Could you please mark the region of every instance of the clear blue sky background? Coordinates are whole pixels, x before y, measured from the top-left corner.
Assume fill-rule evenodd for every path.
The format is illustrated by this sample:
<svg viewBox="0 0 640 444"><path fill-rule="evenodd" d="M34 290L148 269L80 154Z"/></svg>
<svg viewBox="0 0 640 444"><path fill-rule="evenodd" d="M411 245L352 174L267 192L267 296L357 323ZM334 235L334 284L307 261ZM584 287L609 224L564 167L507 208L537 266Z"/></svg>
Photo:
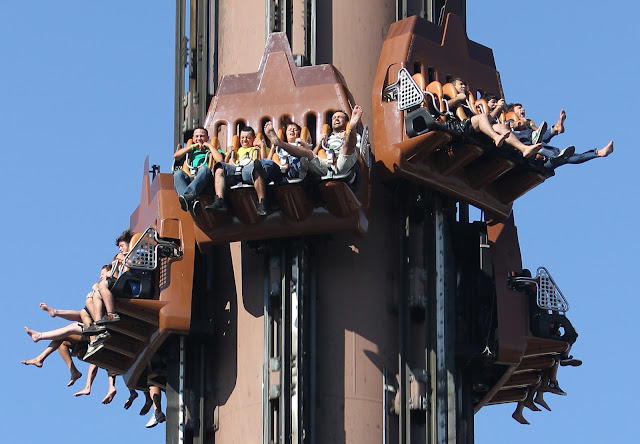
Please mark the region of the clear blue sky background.
<svg viewBox="0 0 640 444"><path fill-rule="evenodd" d="M3 313L1 353L4 390L0 402L2 442L63 442L71 439L98 442L164 442L165 427L144 430L147 418L136 415L142 404L140 397L129 412L122 409L128 389L118 380L118 396L110 406L99 404L107 389L106 374L100 371L91 396L76 399L71 394L82 387L82 381L67 389L68 371L58 356L49 357L43 369L22 366L18 361L35 356L45 344L32 345L22 326L45 331L65 324L37 309L40 300L63 308L80 307L103 262L115 253L114 241L138 203L143 160L146 154L168 171L173 141L173 101L174 1L36 2L2 2L0 9L0 40L2 49L0 130L8 159L0 179L5 195L2 200L3 265L0 270ZM547 266L571 303L570 318L581 335L572 353L586 362L581 368L560 369L559 380L569 397L546 396L554 412L524 412L532 426L521 426L510 418L514 405L484 408L476 417L476 443L537 443L543 440L581 442L635 442L637 347L639 305L633 271L638 245L635 232L638 151L630 134L636 131L635 113L639 61L636 47L638 6L635 2L559 2L547 0L525 4L487 0L468 2L468 37L493 49L507 99L524 103L529 117L554 123L561 107L567 111L566 133L555 139L559 146L574 145L581 151L602 146L615 139L615 154L580 166L564 166L555 177L520 199L514 207L525 267Z"/></svg>

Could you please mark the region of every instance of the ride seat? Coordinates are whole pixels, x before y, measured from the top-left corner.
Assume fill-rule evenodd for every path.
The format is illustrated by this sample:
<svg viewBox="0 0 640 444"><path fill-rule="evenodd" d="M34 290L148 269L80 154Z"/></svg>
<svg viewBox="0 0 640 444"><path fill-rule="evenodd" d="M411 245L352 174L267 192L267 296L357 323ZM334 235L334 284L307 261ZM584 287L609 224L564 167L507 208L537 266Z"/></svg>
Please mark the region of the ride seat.
<svg viewBox="0 0 640 444"><path fill-rule="evenodd" d="M512 111L510 111L505 114L504 122L502 123L506 123L509 121L518 122L520 119L518 115L514 112Z"/></svg>
<svg viewBox="0 0 640 444"><path fill-rule="evenodd" d="M181 167L184 172L189 176L193 176L194 172L192 172L189 166L189 154L188 152L184 159ZM212 145L214 149L220 150L221 146L218 138L214 136L207 142ZM213 169L214 161L213 157L208 152L206 156L206 161L210 169ZM185 146L189 146L193 144L193 139L188 139L188 140ZM172 170L180 168L176 163L175 159Z"/></svg>
<svg viewBox="0 0 640 444"><path fill-rule="evenodd" d="M238 152L240 148L239 135L234 135L232 139L232 144L229 158L229 162L233 162L236 166L236 175L240 175L243 167L247 165L252 161L260 158L260 149L256 147L250 151L250 153L242 158L238 158ZM260 132L256 134L256 139L264 140L263 136Z"/></svg>
<svg viewBox="0 0 640 444"><path fill-rule="evenodd" d="M489 114L489 107L487 103L484 99L481 98L474 101L475 110L476 110L478 114ZM473 97L472 95L469 97Z"/></svg>
<svg viewBox="0 0 640 444"><path fill-rule="evenodd" d="M284 175L289 170L290 166L288 162L288 156L281 158L278 154L275 149L270 159L280 166L281 171ZM313 142L309 131L307 127L301 127L300 139L306 141L308 145L312 146ZM280 128L277 132L278 138L283 141L286 140L286 135L284 129ZM290 179L286 178L289 183L294 183L299 182L299 179Z"/></svg>
<svg viewBox="0 0 640 444"><path fill-rule="evenodd" d="M451 98L455 98L458 94L457 90L452 83L446 83L443 87L443 95ZM471 116L466 115L461 106L458 106L455 111L455 115L461 120L464 120ZM449 107L447 99L445 99L446 108L447 112L453 114L453 113ZM471 107L467 98L466 105Z"/></svg>
<svg viewBox="0 0 640 444"><path fill-rule="evenodd" d="M322 146L317 152L318 157L325 160L333 165L335 165L337 161L337 157L334 154L333 150L328 150L330 149L325 148L324 141L325 136L328 137L331 131L329 124L325 123L322 128L321 136L322 140ZM347 122L346 127L346 132L349 132L350 128L350 122Z"/></svg>
<svg viewBox="0 0 640 444"><path fill-rule="evenodd" d="M437 114L444 115L446 111L446 107L443 101L443 88L441 83L437 81L431 81L427 86L426 93L432 97L433 105L433 110L429 111L437 111Z"/></svg>

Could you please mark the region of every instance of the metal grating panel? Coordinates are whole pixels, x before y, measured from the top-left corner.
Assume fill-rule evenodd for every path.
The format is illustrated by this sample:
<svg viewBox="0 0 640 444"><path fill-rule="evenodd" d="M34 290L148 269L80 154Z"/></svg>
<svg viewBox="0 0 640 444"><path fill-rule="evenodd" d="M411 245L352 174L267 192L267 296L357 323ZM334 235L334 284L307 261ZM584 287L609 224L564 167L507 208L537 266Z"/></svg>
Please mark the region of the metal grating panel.
<svg viewBox="0 0 640 444"><path fill-rule="evenodd" d="M152 228L148 228L132 248L125 259L125 266L126 266L132 269L145 270L154 270L157 265L156 247L157 243L156 238L156 231Z"/></svg>
<svg viewBox="0 0 640 444"><path fill-rule="evenodd" d="M402 67L398 74L398 108L401 110L405 110L417 105L420 105L424 100L424 93L420 88L406 69Z"/></svg>
<svg viewBox="0 0 640 444"><path fill-rule="evenodd" d="M159 288L161 291L169 286L169 258L160 258L160 269L158 283Z"/></svg>
<svg viewBox="0 0 640 444"><path fill-rule="evenodd" d="M370 154L369 131L369 128L365 124L361 140L361 144L360 151L361 157L367 166L370 167L371 163Z"/></svg>
<svg viewBox="0 0 640 444"><path fill-rule="evenodd" d="M543 309L554 310L565 312L569 310L569 306L568 302L564 297L546 268L540 266L537 270L537 276L539 280L537 296L537 303L539 307Z"/></svg>

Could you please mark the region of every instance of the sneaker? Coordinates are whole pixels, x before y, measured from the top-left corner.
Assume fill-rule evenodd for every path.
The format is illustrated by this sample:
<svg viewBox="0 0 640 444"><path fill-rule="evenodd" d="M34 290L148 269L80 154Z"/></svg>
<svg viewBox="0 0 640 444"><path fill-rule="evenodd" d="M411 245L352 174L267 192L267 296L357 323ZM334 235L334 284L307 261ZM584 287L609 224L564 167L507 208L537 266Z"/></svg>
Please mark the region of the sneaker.
<svg viewBox="0 0 640 444"><path fill-rule="evenodd" d="M260 200L256 208L256 211L259 216L265 216L268 214L267 212L265 199L264 198Z"/></svg>
<svg viewBox="0 0 640 444"><path fill-rule="evenodd" d="M260 160L256 159L254 162L254 170L258 175L264 179L265 179L267 174Z"/></svg>
<svg viewBox="0 0 640 444"><path fill-rule="evenodd" d="M224 213L227 211L227 207L225 203L223 198L216 196L214 202L211 204L206 206L205 209L206 211L211 212Z"/></svg>
<svg viewBox="0 0 640 444"><path fill-rule="evenodd" d="M86 352L82 358L83 361L85 361L100 350L105 347L104 343L99 343L101 344L94 345L90 344L87 348Z"/></svg>
<svg viewBox="0 0 640 444"><path fill-rule="evenodd" d="M105 331L106 331L106 326L101 325L97 325L93 322L88 328L83 330L81 334L86 336L90 336L101 333Z"/></svg>
<svg viewBox="0 0 640 444"><path fill-rule="evenodd" d="M103 318L95 322L95 324L100 325L116 322L120 320L120 316L116 313L107 313Z"/></svg>
<svg viewBox="0 0 640 444"><path fill-rule="evenodd" d="M566 396L568 394L560 388L557 382L558 381L553 381L549 380L548 385L548 391L554 394L562 396Z"/></svg>
<svg viewBox="0 0 640 444"><path fill-rule="evenodd" d="M544 120L540 125L537 130L533 131L531 141L533 146L534 145L540 143L541 140L547 130L547 124Z"/></svg>
<svg viewBox="0 0 640 444"><path fill-rule="evenodd" d="M96 336L96 338L88 345L91 346L96 346L102 344L109 339L110 339L111 334L107 331L106 331Z"/></svg>
<svg viewBox="0 0 640 444"><path fill-rule="evenodd" d="M562 358L560 361L560 365L563 366L574 366L576 367L582 365L582 361L578 359L573 358L573 356L568 356L570 357Z"/></svg>
<svg viewBox="0 0 640 444"><path fill-rule="evenodd" d="M301 157L300 159L299 172L299 176L298 174L299 179L303 180L306 178L309 168L309 159L305 157Z"/></svg>
<svg viewBox="0 0 640 444"><path fill-rule="evenodd" d="M189 203L187 199L184 195L180 195L179 197L178 195L179 202L182 210L186 212L189 210Z"/></svg>
<svg viewBox="0 0 640 444"><path fill-rule="evenodd" d="M568 158L574 155L575 151L575 147L574 146L570 146L560 151L560 153L556 157L551 160L553 166L555 167L564 164Z"/></svg>
<svg viewBox="0 0 640 444"><path fill-rule="evenodd" d="M165 422L166 418L165 414L162 412L154 412L154 413L151 418L145 426L147 428L152 428L161 423Z"/></svg>
<svg viewBox="0 0 640 444"><path fill-rule="evenodd" d="M191 212L194 217L199 215L198 214L200 213L202 205L198 199L194 200L191 208Z"/></svg>

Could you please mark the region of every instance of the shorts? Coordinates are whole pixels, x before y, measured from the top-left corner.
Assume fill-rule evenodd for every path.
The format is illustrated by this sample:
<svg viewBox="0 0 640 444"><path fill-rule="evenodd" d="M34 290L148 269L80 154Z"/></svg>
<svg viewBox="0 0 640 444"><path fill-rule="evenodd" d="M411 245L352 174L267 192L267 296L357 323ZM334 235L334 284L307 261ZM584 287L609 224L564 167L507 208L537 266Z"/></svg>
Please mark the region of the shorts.
<svg viewBox="0 0 640 444"><path fill-rule="evenodd" d="M85 306L84 308L83 306L83 310L86 311L86 312L89 316L92 322L94 322L94 320L91 315L86 305Z"/></svg>
<svg viewBox="0 0 640 444"><path fill-rule="evenodd" d="M313 166L317 158L320 165L323 165L322 171L324 171L323 176L327 174L329 167L333 170L335 174L347 174L356 164L358 160L358 153L356 148L352 154L348 155L342 154L342 153L338 155L335 165L334 165L323 159L318 159L317 156L310 162L310 170L314 172Z"/></svg>

